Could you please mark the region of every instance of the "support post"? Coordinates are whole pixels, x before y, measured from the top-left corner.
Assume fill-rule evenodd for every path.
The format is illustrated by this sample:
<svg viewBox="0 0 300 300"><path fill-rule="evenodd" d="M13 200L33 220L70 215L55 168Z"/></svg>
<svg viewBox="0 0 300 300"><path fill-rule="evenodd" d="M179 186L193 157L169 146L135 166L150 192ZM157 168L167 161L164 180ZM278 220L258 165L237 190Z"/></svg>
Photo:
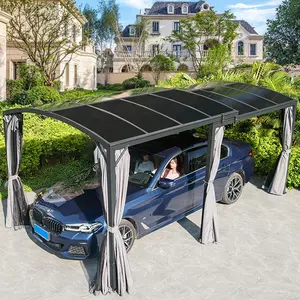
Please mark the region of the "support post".
<svg viewBox="0 0 300 300"><path fill-rule="evenodd" d="M216 128L218 127L214 123L209 126L209 131L207 149L207 159L206 163L205 180L204 190L203 199L202 218L201 222L200 235L200 242L202 242L203 227L204 217L204 212L206 204L206 199L208 183L210 177L214 156L215 136Z"/></svg>
<svg viewBox="0 0 300 300"><path fill-rule="evenodd" d="M114 225L113 223L116 204L116 175L115 171L116 169L115 152L112 148L107 151L107 170L108 182L107 180L108 186L108 226L113 227ZM110 284L111 290L116 290L117 285L116 280L116 267L115 250L114 252L115 247L114 242L113 233L107 231L108 237L108 244L109 264Z"/></svg>
<svg viewBox="0 0 300 300"><path fill-rule="evenodd" d="M297 105L293 105L292 108L293 106L293 121L291 134L292 134L291 140L293 141L293 134L295 125L297 110ZM286 185L287 186L288 170L287 171L285 181L285 194L287 189ZM290 162L291 157L291 153L289 156L288 163L288 167ZM293 142L292 143L293 145ZM292 148L292 145L291 146Z"/></svg>

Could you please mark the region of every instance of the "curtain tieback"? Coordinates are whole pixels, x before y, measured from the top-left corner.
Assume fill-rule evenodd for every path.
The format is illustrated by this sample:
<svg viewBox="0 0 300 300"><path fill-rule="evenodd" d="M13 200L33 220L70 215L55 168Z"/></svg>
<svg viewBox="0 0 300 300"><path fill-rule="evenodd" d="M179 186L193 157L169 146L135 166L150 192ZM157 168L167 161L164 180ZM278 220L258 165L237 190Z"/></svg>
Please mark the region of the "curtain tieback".
<svg viewBox="0 0 300 300"><path fill-rule="evenodd" d="M17 179L19 176L17 175L11 175L11 177L10 175L8 179L11 180Z"/></svg>
<svg viewBox="0 0 300 300"><path fill-rule="evenodd" d="M283 150L288 154L292 153L291 152L291 149L286 149L288 150Z"/></svg>
<svg viewBox="0 0 300 300"><path fill-rule="evenodd" d="M204 183L208 184L209 183L213 183L215 181L213 180L205 181L204 179Z"/></svg>
<svg viewBox="0 0 300 300"><path fill-rule="evenodd" d="M111 227L112 226L107 225L107 231L113 233L117 233L119 229L119 226L115 226Z"/></svg>

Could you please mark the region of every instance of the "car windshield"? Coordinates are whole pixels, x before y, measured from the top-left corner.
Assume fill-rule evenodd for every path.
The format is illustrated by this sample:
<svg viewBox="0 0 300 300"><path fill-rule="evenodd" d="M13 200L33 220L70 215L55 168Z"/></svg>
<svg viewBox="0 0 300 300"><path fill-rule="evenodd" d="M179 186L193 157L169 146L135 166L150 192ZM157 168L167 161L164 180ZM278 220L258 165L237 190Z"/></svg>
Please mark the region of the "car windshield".
<svg viewBox="0 0 300 300"><path fill-rule="evenodd" d="M64 180L56 183L49 188L43 190L41 193L44 199L54 201L62 198L68 200L72 199L82 194L87 190L99 188L100 182L99 166L91 161L87 161L79 167L74 169L74 173L69 176ZM133 149L129 150L131 157L129 175L129 184L138 185L144 187L148 186L155 171L159 167L164 157L157 155L153 155L144 151Z"/></svg>

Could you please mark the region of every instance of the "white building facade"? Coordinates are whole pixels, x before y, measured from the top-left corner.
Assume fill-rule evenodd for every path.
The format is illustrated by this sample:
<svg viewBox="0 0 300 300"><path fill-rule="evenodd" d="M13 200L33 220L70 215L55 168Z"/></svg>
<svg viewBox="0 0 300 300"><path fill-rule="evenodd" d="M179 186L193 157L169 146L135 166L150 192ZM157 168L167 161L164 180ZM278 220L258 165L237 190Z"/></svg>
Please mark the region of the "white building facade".
<svg viewBox="0 0 300 300"><path fill-rule="evenodd" d="M149 35L144 45L144 53L145 57L152 57L158 53L162 53L172 54L176 56L180 62L176 66L187 71L194 71L192 61L187 50L186 51L181 43L172 43L165 40L170 36L174 30L179 30L181 20L190 16L194 16L197 13L206 12L214 8L204 1L197 2L155 2L151 8L145 10L144 14L137 15L137 18L143 18L147 19L149 23L148 28ZM243 20L236 20L238 27L237 29L238 37L233 41L232 54L234 62L251 62L263 60L263 36L259 35L250 24ZM134 69L135 65L127 67L130 60L123 57L135 57L136 51L137 38L135 36L135 25L127 25L122 34L122 44L118 43L114 55L113 73L125 72L129 69ZM204 42L201 50L204 57L209 46ZM150 60L145 58L145 65L147 60Z"/></svg>
<svg viewBox="0 0 300 300"><path fill-rule="evenodd" d="M60 65L55 72L60 75L64 69L63 75L58 79L61 83L61 87L63 90L77 88L82 88L90 90L96 90L97 86L97 57L94 45L91 44L83 47L70 57L67 57ZM15 47L12 41L6 40L6 79L12 79L10 80L18 79L18 67L20 63L32 63L25 53ZM73 40L74 43L78 43L82 42L82 28L87 21L85 17L74 7L73 13L74 17L74 26L76 26L76 31L74 31ZM68 29L72 31L72 28Z"/></svg>

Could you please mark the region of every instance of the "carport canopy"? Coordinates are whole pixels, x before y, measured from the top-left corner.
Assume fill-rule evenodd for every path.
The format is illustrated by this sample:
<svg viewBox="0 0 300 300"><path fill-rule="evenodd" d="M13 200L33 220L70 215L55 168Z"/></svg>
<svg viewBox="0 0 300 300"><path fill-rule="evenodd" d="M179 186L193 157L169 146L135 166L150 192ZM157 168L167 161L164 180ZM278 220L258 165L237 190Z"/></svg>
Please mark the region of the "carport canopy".
<svg viewBox="0 0 300 300"><path fill-rule="evenodd" d="M107 233L99 254L102 258L99 262L97 274L92 287L93 292L100 291L104 294L114 290L121 295L130 288L131 277L125 248L118 227L123 215L126 196L130 157L128 153L128 147L206 125L210 126L208 142L208 151L204 195L204 204L202 212L201 242L206 243L211 239L216 242L218 237L216 220L215 199L213 182L219 165L219 152L223 138L224 126L242 120L279 110L284 110L285 114L284 122L283 149L275 175L281 177L281 185L286 185L287 170L296 110L296 101L279 93L264 88L242 83L230 83L216 85L208 88L183 90L177 89L170 89L88 104L65 103L45 105L38 107L26 107L7 110L4 114L9 180L8 210L6 223L9 228L24 224L24 209L26 202L21 182L18 175L22 149L22 129L23 121L22 114L25 112L41 114L62 121L79 129L91 137L97 144L95 155L101 167L101 178L104 200L102 204L107 227Z"/></svg>

